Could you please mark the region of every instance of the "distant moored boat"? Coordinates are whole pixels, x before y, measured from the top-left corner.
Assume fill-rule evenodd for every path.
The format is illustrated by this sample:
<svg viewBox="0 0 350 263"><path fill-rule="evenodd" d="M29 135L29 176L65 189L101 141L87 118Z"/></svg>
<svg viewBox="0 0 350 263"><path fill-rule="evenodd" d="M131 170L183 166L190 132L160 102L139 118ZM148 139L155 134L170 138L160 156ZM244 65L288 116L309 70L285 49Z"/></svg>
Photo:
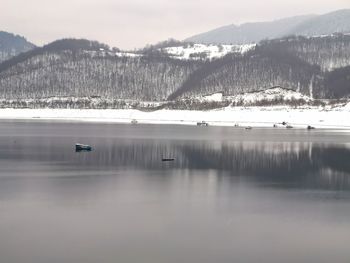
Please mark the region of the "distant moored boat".
<svg viewBox="0 0 350 263"><path fill-rule="evenodd" d="M162 161L165 162L169 161L173 161L176 159L174 158L162 158Z"/></svg>
<svg viewBox="0 0 350 263"><path fill-rule="evenodd" d="M75 150L78 151L91 151L92 149L93 148L89 145L86 145L77 143L76 145L75 143Z"/></svg>
<svg viewBox="0 0 350 263"><path fill-rule="evenodd" d="M207 122L203 121L201 122L197 122L197 126L209 126L209 124Z"/></svg>

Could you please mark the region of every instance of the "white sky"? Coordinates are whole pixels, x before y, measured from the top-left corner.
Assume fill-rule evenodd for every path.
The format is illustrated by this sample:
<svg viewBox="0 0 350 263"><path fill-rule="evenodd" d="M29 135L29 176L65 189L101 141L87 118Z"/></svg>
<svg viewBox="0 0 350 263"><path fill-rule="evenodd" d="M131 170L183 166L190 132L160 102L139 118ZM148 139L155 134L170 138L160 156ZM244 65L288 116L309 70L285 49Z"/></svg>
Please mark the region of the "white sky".
<svg viewBox="0 0 350 263"><path fill-rule="evenodd" d="M85 38L99 41L118 48L130 49L142 47L147 44L155 43L172 37L181 40L187 37L225 25L256 21L272 20L285 17L304 14L321 14L339 9L350 8L350 0L219 0L213 1L205 0L90 0L0 0L0 30L22 35L35 44L41 45L63 37Z"/></svg>

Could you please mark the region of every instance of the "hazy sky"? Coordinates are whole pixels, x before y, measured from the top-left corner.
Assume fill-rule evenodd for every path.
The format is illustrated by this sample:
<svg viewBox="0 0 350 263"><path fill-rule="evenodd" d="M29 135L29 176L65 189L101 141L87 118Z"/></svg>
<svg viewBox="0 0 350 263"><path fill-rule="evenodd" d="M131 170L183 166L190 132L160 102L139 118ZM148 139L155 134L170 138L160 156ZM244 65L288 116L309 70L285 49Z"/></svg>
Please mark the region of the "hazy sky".
<svg viewBox="0 0 350 263"><path fill-rule="evenodd" d="M210 30L217 27L229 24L256 21L272 20L289 16L312 13L317 14L326 13L337 9L350 8L350 0L218 0L94 0L0 0L0 30L11 32L22 35L37 45L41 45L57 39L65 37L86 38L103 42L109 45L127 49L142 47L148 43L154 43L172 37L181 40L192 35Z"/></svg>

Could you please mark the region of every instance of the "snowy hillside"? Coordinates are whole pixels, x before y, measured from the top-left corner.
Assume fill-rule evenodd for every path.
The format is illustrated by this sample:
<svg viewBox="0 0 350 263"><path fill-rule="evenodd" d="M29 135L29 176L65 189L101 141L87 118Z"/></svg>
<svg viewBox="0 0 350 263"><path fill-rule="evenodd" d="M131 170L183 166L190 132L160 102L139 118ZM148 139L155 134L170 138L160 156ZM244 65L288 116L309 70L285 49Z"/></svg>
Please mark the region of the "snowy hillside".
<svg viewBox="0 0 350 263"><path fill-rule="evenodd" d="M191 44L193 45L188 45L173 47L167 47L160 50L165 53L174 58L187 60L190 59L211 59L220 58L230 53L234 53L243 54L255 48L256 44L236 45L218 45L210 44L212 45L198 44Z"/></svg>
<svg viewBox="0 0 350 263"><path fill-rule="evenodd" d="M182 98L195 98L202 95L222 92L225 96L238 96L259 90L267 90L273 87L282 87L297 91L305 95L311 94L316 99L340 99L349 97L350 55L350 36L338 35L314 38L292 37L261 42L257 45L206 45L179 42L153 46L148 49L128 52L120 50L99 42L80 39L62 39L24 53L0 63L0 98L10 100L44 99L50 97L101 97L102 101L127 100L150 101L178 101ZM273 106L281 102L287 94L273 94ZM242 104L249 100L241 97L237 97L235 101ZM271 100L264 92L261 99L262 103ZM214 99L220 103L220 95L215 95ZM190 109L190 105L185 104L183 108ZM50 103L42 102L44 106ZM214 98L207 98L211 102Z"/></svg>
<svg viewBox="0 0 350 263"><path fill-rule="evenodd" d="M159 53L164 54L171 58L182 60L210 60L222 57L230 53L242 55L255 48L257 44L233 45L218 45L212 44L208 45L204 44L198 44L184 43L183 45L177 46L164 47L156 49ZM145 53L129 52L121 51L112 54L121 57L136 57L145 56Z"/></svg>
<svg viewBox="0 0 350 263"><path fill-rule="evenodd" d="M214 93L209 95L201 96L196 97L195 100L202 102L222 102L226 101L232 103L233 106L237 105L241 106L248 105L259 105L263 102L268 104L269 103L289 103L295 101L301 101L305 103L311 102L313 100L308 96L304 95L299 92L289 89L285 89L281 87L272 88L260 91L244 93L233 96L224 96L222 92Z"/></svg>
<svg viewBox="0 0 350 263"><path fill-rule="evenodd" d="M122 52L117 52L114 54L118 57L133 57L133 58L137 57L141 57L143 55L141 54L134 53L130 52L126 52L120 51Z"/></svg>
<svg viewBox="0 0 350 263"><path fill-rule="evenodd" d="M279 87L273 88L261 91L241 94L231 97L233 104L239 104L246 105L257 104L260 102L269 102L278 101L285 102L296 101L301 100L305 102L310 102L312 99L308 96L304 95L299 92L292 90Z"/></svg>

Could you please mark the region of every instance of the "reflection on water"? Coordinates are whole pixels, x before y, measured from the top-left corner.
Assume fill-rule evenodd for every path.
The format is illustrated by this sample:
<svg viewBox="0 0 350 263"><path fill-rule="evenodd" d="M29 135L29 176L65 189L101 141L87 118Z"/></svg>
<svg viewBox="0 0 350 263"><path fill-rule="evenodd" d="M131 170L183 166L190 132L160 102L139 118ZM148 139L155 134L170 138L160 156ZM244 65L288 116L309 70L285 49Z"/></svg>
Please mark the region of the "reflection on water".
<svg viewBox="0 0 350 263"><path fill-rule="evenodd" d="M0 166L1 176L6 176L6 170L29 169L30 173L33 167L37 173L41 169L59 170L68 172L73 170L120 170L131 169L160 170L169 169L194 170L208 170L223 171L233 176L248 176L258 182L271 183L278 187L292 187L348 190L350 186L349 182L350 166L350 148L345 144L334 144L318 142L293 142L238 141L219 140L215 141L199 141L155 139L104 137L81 138L94 146L94 151L77 153L73 150L74 142L71 138L54 136L45 138L25 137L3 138L0 142L0 162L22 163L22 168L16 165L12 167ZM162 162L162 158L175 158L175 161L170 163ZM20 173L16 175L24 175Z"/></svg>
<svg viewBox="0 0 350 263"><path fill-rule="evenodd" d="M350 158L349 135L345 133L318 131L262 130L254 129L248 132L242 129L169 126L86 124L15 122L3 122L0 131L0 262L12 263L71 262L81 263L92 262L247 262L251 263L310 262L349 262L350 254L348 247L350 240ZM75 143L86 143L93 146L94 151L76 153L74 147ZM162 158L175 158L175 162L162 162Z"/></svg>

